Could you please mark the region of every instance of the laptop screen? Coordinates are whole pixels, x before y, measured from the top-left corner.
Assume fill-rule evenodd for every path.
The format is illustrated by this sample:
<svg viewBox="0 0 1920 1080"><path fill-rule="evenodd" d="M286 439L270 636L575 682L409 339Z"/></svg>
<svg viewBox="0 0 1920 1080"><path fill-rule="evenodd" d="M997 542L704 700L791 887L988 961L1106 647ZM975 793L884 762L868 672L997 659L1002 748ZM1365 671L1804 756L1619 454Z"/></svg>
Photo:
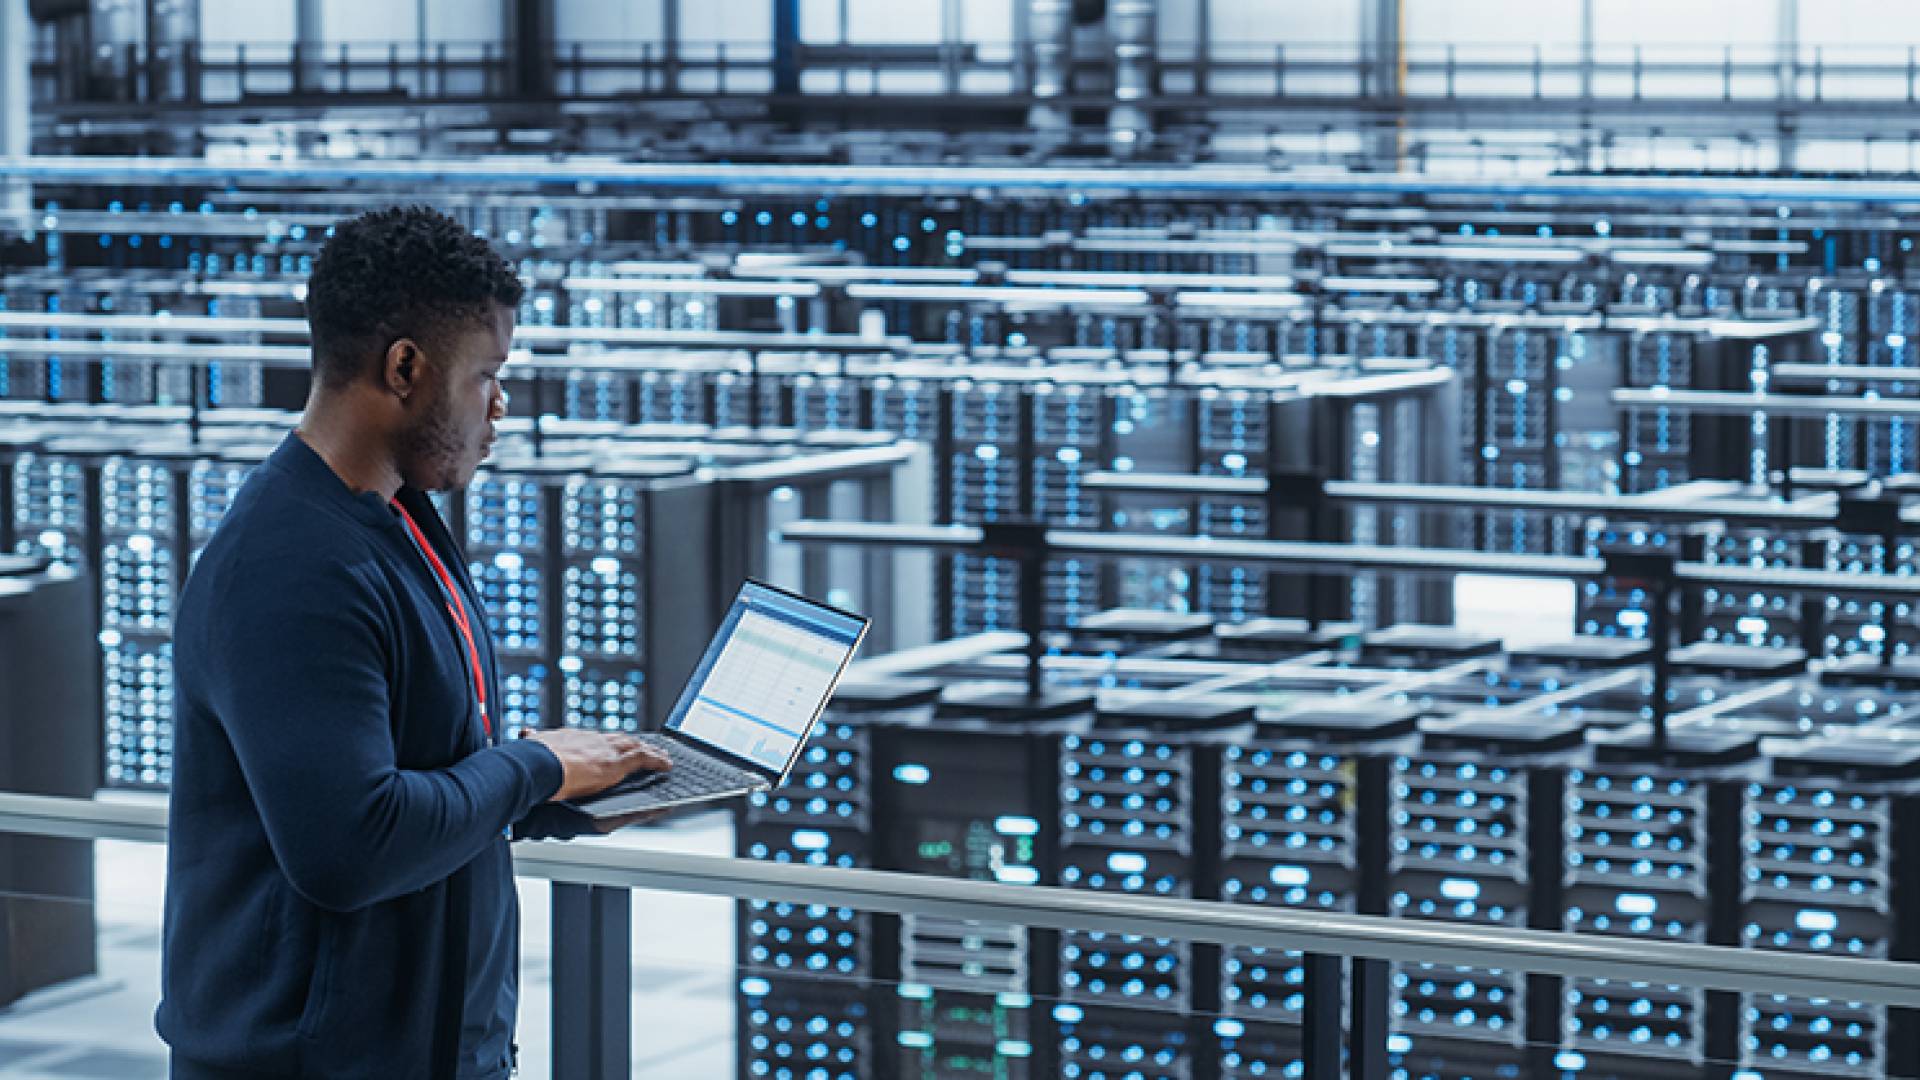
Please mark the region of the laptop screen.
<svg viewBox="0 0 1920 1080"><path fill-rule="evenodd" d="M750 580L736 597L664 726L728 752L774 774L786 772L866 630L867 620Z"/></svg>

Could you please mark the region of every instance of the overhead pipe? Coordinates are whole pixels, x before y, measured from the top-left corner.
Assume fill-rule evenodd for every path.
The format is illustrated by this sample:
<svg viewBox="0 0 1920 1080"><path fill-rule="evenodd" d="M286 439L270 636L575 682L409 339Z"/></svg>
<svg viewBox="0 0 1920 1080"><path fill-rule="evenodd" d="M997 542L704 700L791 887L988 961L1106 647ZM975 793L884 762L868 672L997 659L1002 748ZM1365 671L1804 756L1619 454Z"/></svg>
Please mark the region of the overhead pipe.
<svg viewBox="0 0 1920 1080"><path fill-rule="evenodd" d="M9 3L0 9L0 152L10 156L26 154L31 150L31 28L26 4ZM15 228L32 229L31 181L16 174L0 174L0 220Z"/></svg>
<svg viewBox="0 0 1920 1080"><path fill-rule="evenodd" d="M88 68L92 82L90 99L108 101L131 101L134 97L133 58L145 41L146 20L143 0L92 0L88 22L91 51Z"/></svg>
<svg viewBox="0 0 1920 1080"><path fill-rule="evenodd" d="M197 64L193 62L200 36L200 0L147 0L146 31L148 70L148 99L161 102L183 102L198 98Z"/></svg>
<svg viewBox="0 0 1920 1080"><path fill-rule="evenodd" d="M1130 157L1151 139L1151 118L1143 103L1155 92L1157 84L1155 41L1157 0L1110 0L1107 25L1111 47L1113 93L1115 104L1109 115L1109 139L1112 152L1119 157Z"/></svg>
<svg viewBox="0 0 1920 1080"><path fill-rule="evenodd" d="M1062 132L1070 125L1070 115L1060 102L1070 91L1073 30L1073 0L1029 0L1028 18L1032 58L1030 95L1033 101L1029 117L1030 127L1043 132Z"/></svg>

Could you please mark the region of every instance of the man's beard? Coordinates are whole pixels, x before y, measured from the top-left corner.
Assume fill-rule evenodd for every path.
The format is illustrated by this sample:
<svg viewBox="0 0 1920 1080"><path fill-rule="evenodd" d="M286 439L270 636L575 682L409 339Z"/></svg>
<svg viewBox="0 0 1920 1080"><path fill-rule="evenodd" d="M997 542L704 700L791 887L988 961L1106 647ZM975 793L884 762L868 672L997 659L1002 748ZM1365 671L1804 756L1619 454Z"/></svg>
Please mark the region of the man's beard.
<svg viewBox="0 0 1920 1080"><path fill-rule="evenodd" d="M419 420L401 433L398 448L403 477L411 485L426 490L448 490L460 482L459 471L467 449L461 439L448 400L441 396Z"/></svg>

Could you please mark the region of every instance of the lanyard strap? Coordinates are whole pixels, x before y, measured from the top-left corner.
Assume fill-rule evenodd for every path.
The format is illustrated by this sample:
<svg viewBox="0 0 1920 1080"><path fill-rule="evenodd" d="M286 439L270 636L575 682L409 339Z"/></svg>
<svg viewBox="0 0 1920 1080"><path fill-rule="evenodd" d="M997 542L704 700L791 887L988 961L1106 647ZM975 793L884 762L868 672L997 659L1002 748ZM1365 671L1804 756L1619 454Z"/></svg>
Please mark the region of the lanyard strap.
<svg viewBox="0 0 1920 1080"><path fill-rule="evenodd" d="M460 597L460 591L451 575L409 512L396 499L391 503L403 519L415 544L435 573L442 587L448 610L462 637L470 666L474 692L484 730L489 739L493 736L487 708L485 682L476 641L465 606Z"/></svg>

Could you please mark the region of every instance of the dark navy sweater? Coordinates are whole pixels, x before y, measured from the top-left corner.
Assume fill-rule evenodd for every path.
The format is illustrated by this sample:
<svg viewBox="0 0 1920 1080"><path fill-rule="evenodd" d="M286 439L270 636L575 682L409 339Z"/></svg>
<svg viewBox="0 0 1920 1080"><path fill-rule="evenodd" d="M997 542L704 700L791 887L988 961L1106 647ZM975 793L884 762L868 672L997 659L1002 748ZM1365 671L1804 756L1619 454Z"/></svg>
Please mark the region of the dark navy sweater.
<svg viewBox="0 0 1920 1080"><path fill-rule="evenodd" d="M176 1078L308 1077L493 1078L508 1073L517 1002L518 912L507 830L542 818L533 812L558 790L563 770L552 753L533 741L497 744L483 733L466 656L436 578L393 509L373 493L354 493L305 442L291 435L245 485L189 577L174 627L175 731L159 1032L172 1047ZM456 545L424 494L406 489L399 497L454 575L479 632L481 606ZM490 701L499 702L491 645L477 632Z"/></svg>

